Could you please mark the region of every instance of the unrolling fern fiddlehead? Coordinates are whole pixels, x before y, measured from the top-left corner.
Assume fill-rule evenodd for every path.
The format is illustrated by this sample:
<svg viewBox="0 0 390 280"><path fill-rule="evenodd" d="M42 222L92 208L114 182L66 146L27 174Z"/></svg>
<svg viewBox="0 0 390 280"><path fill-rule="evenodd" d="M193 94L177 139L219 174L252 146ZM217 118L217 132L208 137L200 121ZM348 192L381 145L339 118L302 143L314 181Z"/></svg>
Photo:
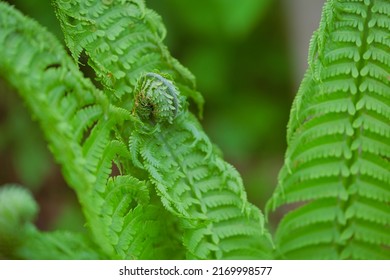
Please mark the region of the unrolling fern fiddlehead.
<svg viewBox="0 0 390 280"><path fill-rule="evenodd" d="M204 259L249 259L270 258L271 246L270 240L264 227L263 217L259 210L247 201L241 178L235 169L214 153L211 142L201 129L195 117L188 111L184 98L170 81L158 74L148 73L141 78L135 99L135 113L140 119L141 123L136 125L129 142L135 164L146 170L163 203L170 212L180 218L184 232L184 244L188 251L187 258Z"/></svg>
<svg viewBox="0 0 390 280"><path fill-rule="evenodd" d="M390 78L390 2L382 0L329 0L324 8L320 27L313 37L309 61L310 65L293 105L288 128L288 147L285 163L279 175L279 184L268 205L268 211L286 204L304 202L303 206L286 214L280 223L276 235L276 245L282 258L368 259L390 259Z"/></svg>
<svg viewBox="0 0 390 280"><path fill-rule="evenodd" d="M200 111L202 110L203 98L195 89L195 77L174 58L170 54L163 42L166 32L160 17L153 11L146 8L143 0L109 1L98 1L94 0L84 1L64 1L60 0L53 2L65 36L66 43L76 61L84 50L88 58L88 62L96 72L97 77L105 89L110 92L111 102L125 106L127 100L133 98L133 91L138 79L142 73L153 71L157 69L170 75L175 79L177 85L182 93L193 98L198 104Z"/></svg>
<svg viewBox="0 0 390 280"><path fill-rule="evenodd" d="M162 122L166 121L172 123L178 112L181 107L181 105L178 99L180 96L177 90L172 83L172 82L158 74L148 72L142 79L140 87L136 90L138 93L135 97L133 111L143 119L151 119L156 122Z"/></svg>

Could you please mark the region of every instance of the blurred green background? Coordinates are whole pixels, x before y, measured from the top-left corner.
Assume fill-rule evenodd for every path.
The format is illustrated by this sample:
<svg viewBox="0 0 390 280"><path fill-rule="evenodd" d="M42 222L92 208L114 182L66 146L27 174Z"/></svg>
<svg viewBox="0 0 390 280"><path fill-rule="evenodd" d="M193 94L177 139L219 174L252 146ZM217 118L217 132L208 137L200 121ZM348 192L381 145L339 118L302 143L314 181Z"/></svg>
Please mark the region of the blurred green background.
<svg viewBox="0 0 390 280"><path fill-rule="evenodd" d="M323 0L282 0L278 1L266 0L146 0L147 6L158 12L162 17L168 31L165 42L172 54L196 76L198 88L206 100L202 123L208 135L221 149L226 160L235 166L242 175L250 201L263 209L266 201L270 196L277 183L277 174L283 162L283 155L286 147L285 134L291 103L306 65L307 48L311 32L318 26ZM0 185L7 183L19 183L31 189L42 208L36 225L43 230L60 229L83 230L83 219L74 193L66 186L59 168L50 154L37 124L32 120L23 104L13 90L0 79ZM8 1L24 13L36 19L63 41L62 35L49 0L30 0Z"/></svg>

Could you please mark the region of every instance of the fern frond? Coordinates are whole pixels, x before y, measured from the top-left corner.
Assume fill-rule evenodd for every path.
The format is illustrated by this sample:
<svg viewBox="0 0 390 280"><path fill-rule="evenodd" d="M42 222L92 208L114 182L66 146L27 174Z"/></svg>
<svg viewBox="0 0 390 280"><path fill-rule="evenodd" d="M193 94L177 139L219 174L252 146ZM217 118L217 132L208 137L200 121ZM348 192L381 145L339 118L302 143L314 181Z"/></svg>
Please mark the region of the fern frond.
<svg viewBox="0 0 390 280"><path fill-rule="evenodd" d="M63 232L53 232L47 233L38 231L32 223L38 211L38 206L29 191L21 186L8 184L0 187L0 257L7 259L98 259L104 255L93 247L94 247L85 235L77 233Z"/></svg>
<svg viewBox="0 0 390 280"><path fill-rule="evenodd" d="M149 190L144 182L139 181L133 177L126 175L109 179L101 213L109 226L107 235L111 237L111 243L116 244L115 248L119 256L124 259L163 259L169 256L172 258L181 258L183 257L179 242L180 231L174 232L175 226L166 224L173 219L167 217L168 213L161 205L154 205L150 203L150 195ZM172 248L176 248L175 254L172 253ZM145 232L150 237L146 237Z"/></svg>
<svg viewBox="0 0 390 280"><path fill-rule="evenodd" d="M56 39L36 22L25 17L8 5L0 2L0 72L5 79L15 86L31 111L39 122L48 142L49 146L57 161L61 164L64 177L70 186L75 190L85 215L88 229L104 258L119 258L123 257L142 258L170 258L171 254L167 247L180 253L180 246L169 241L164 250L160 250L160 241L173 235L166 230L163 222L154 222L154 228L160 235L147 231L139 221L135 227L127 228L132 220L153 221L161 217L163 209L161 204L152 205L155 211L140 211L133 217L133 211L141 201L125 192L133 193L132 188L145 190L144 182L135 179L131 172L130 155L127 148L119 137L118 132L132 116L130 111L116 107L109 103L107 96L93 86L90 80L84 78L82 74ZM124 194L124 199L117 196L113 199L108 199L112 193L113 168L119 158L123 176L118 178L119 185L113 184ZM126 231L148 242L140 242L135 253L128 250L134 247L123 243L130 240L120 240L119 234L125 235ZM76 238L75 244L82 241ZM155 250L161 252L154 255ZM116 209L111 212L106 209ZM151 206L144 204L146 208Z"/></svg>
<svg viewBox="0 0 390 280"><path fill-rule="evenodd" d="M329 0L325 6L320 27L313 37L310 55L310 66L302 83L292 109L288 129L288 146L285 163L279 175L279 184L267 207L268 211L286 204L300 202L301 206L285 215L278 227L276 241L282 258L299 258L306 259L322 257L333 259L373 259L390 258L390 207L389 203L390 185L390 45L390 19L389 15L390 5L389 1L359 0Z"/></svg>
<svg viewBox="0 0 390 280"><path fill-rule="evenodd" d="M79 233L58 231L50 232L31 231L22 246L17 250L16 250L18 258L30 260L92 260L105 259L108 257L97 249L95 245L89 240L89 236Z"/></svg>
<svg viewBox="0 0 390 280"><path fill-rule="evenodd" d="M6 257L8 256L12 257L12 256L16 257L13 251L15 247L19 247L25 237L26 233L37 215L38 211L38 206L31 194L28 190L18 185L8 184L0 187L0 256Z"/></svg>
<svg viewBox="0 0 390 280"><path fill-rule="evenodd" d="M78 60L81 52L85 51L89 58L89 63L95 71L99 80L103 86L119 99L124 98L128 100L134 93L138 77L144 73L158 70L170 75L175 79L180 90L195 100L201 110L203 102L202 96L195 89L195 79L192 74L175 59L170 54L163 42L166 32L165 28L159 15L145 7L144 1L139 0L128 0L124 1L53 1L57 14L62 26L66 42L74 58Z"/></svg>
<svg viewBox="0 0 390 280"><path fill-rule="evenodd" d="M143 121L143 125L136 128L135 133L131 136L138 139L130 141L139 143L139 154L136 158L141 160L144 169L148 172L150 180L156 187L158 193L167 209L181 220L184 233L183 241L188 253L188 258L203 259L249 259L270 258L271 244L264 227L263 217L259 210L248 202L241 179L237 171L213 152L210 141L201 128L195 117L187 109L185 103L180 106L175 118L166 120L144 113L150 110L159 110L165 103L152 102L162 95L159 90L167 91L166 87L160 85L161 89L149 92L153 98L146 99L150 102L140 102L143 107L135 106L136 112ZM141 86L139 93L142 96L136 96L135 101L144 98L144 91ZM176 99L180 102L185 102L181 95ZM145 79L154 80L151 75ZM169 107L173 113L176 108ZM142 114L138 114L137 110L141 110ZM234 244L235 240L240 243Z"/></svg>

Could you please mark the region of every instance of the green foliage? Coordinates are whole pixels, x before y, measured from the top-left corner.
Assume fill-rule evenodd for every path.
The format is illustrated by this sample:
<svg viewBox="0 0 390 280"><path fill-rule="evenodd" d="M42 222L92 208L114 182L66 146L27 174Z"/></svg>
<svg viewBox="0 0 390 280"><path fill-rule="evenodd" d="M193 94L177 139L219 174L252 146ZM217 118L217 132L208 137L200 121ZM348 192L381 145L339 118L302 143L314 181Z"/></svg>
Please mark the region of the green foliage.
<svg viewBox="0 0 390 280"><path fill-rule="evenodd" d="M2 52L1 74L16 87L35 117L39 121L53 154L61 165L64 176L70 186L75 190L87 221L87 225L94 240L105 256L112 258L126 257L137 258L166 258L171 257L172 248L168 249L171 240L175 243L175 235L167 231L164 218L156 219L165 215L161 205L152 205L144 201L138 204L132 202L138 200L138 196L130 196L129 188L134 194L145 188L144 183L132 177L128 171L125 176L120 176L110 179L113 161L123 159L119 165L123 169L127 169L126 159L129 155L125 144L115 139L115 126L123 124L124 120L130 118L131 112L112 106L105 95L94 87L90 81L84 78L57 40L34 21L26 18L9 6L1 3L2 15L0 24ZM142 241L134 244L137 248L130 252L132 238ZM53 252L52 258L61 258ZM176 253L181 251L175 246ZM136 223L139 227L131 227ZM122 245L124 238L127 243ZM126 179L126 183L121 182Z"/></svg>
<svg viewBox="0 0 390 280"><path fill-rule="evenodd" d="M38 121L56 161L61 165L63 176L76 194L85 217L88 233L58 231L40 232L32 223L37 211L37 206L30 194L21 188L3 187L0 191L0 258L36 259L263 259L276 258L299 259L389 259L390 145L389 80L390 72L390 4L383 0L329 0L325 6L319 30L315 32L311 45L308 70L292 107L287 134L288 147L285 162L279 175L279 183L267 206L268 211L294 203L300 205L283 216L275 235L275 251L261 211L249 202L240 176L233 166L224 161L218 148L214 146L189 108L188 97L193 98L202 114L203 99L196 89L193 75L172 57L162 42L166 32L159 16L147 8L142 0L94 1L53 1L72 60L58 41L46 30L5 3L0 2L0 73L17 90L32 114ZM86 56L96 76L95 84L83 76L77 65L81 56Z"/></svg>
<svg viewBox="0 0 390 280"><path fill-rule="evenodd" d="M135 108L137 114L144 119L141 125L138 124L130 139L130 145L135 162L148 172L150 180L156 188L164 205L171 213L180 218L184 228L184 244L188 250L187 257L198 259L258 259L270 258L271 243L264 228L264 219L259 210L248 202L240 176L232 166L223 161L221 157L213 151L212 143L201 129L195 117L186 110L185 100L180 96L178 91L167 81L171 94L179 103L175 106L171 104L161 104L159 96L171 101L161 89L151 86L157 76L158 82L166 80L157 74L146 74L146 81L142 81L135 100L145 99L149 102L140 102L140 106ZM151 115L149 119L145 119L145 110L151 110L160 114L159 116ZM173 113L168 119L164 118L167 110ZM164 90L166 85L161 85Z"/></svg>
<svg viewBox="0 0 390 280"><path fill-rule="evenodd" d="M303 205L285 215L278 227L276 235L276 242L281 257L305 259L321 258L328 259L389 259L390 195L390 78L390 3L386 1L333 1L326 2L319 30L315 32L311 45L309 61L310 65L293 105L288 126L288 146L285 163L280 173L278 186L268 205L268 209L274 209L285 204L303 202Z"/></svg>
<svg viewBox="0 0 390 280"><path fill-rule="evenodd" d="M116 103L115 98L129 100L137 81L141 74L158 69L172 75L182 92L193 97L198 101L201 109L203 100L199 93L194 90L195 80L192 74L170 55L166 47L162 42L166 34L166 30L159 16L153 11L146 8L142 0L128 1L54 1L56 11L62 27L67 45L76 61L84 50L88 58L88 63L95 71L98 79L106 90L111 91L110 97L111 101Z"/></svg>
<svg viewBox="0 0 390 280"><path fill-rule="evenodd" d="M29 192L20 186L16 185L5 185L0 188L0 258L5 259L14 258L21 259L99 259L105 256L101 253L99 254L96 249L92 249L93 245L89 241L87 236L81 234L69 232L57 232L43 233L38 231L32 223L32 222L38 211L38 207L35 201Z"/></svg>
<svg viewBox="0 0 390 280"><path fill-rule="evenodd" d="M82 50L73 46L80 46L85 50L103 88L104 92L99 90L88 80L84 78L56 40L40 26L5 4L1 4L3 14L1 23L3 52L2 73L8 81L16 87L39 122L57 161L62 165L64 177L77 194L85 216L88 229L98 249L96 253L103 258L139 259L160 258L183 258L182 237L188 255L194 258L220 258L243 257L260 258L269 255L270 245L259 246L266 242L260 214L249 207L241 182L232 187L240 197L240 208L236 209L235 217L253 219L248 224L248 231L234 232L237 222L221 227L219 235L214 232L213 240L251 235L254 244L260 244L254 250L256 254L246 255L240 251L240 240L229 240L225 254L193 253L190 248L198 246L192 242L185 241L188 215L172 215L163 209L173 210L167 201L169 197L161 195L161 188L157 187L157 192L161 197L161 201L149 184L164 165L158 164L154 174L151 168L137 169L132 160L136 152L127 148L128 136L143 132L146 127L141 129L139 121L132 113L155 102L153 111L143 116L143 120L152 113L154 123L166 120L175 131L173 120L181 109L178 93L171 82L161 76L149 72L150 67L156 67L177 79L180 90L185 94L199 100L199 94L191 88L191 76L188 71L172 58L161 43L163 27L157 15L145 9L141 1L88 3L86 7L77 7L81 3L57 1L56 6L58 15L62 23L67 43L76 59ZM95 49L97 45L107 45L114 42L114 50L134 50L145 44L162 53L148 50L150 57L141 52L128 53L134 57L123 57L113 64L111 48L102 50L103 56ZM141 85L146 94L133 100L134 93L138 88L133 85L135 80L144 79L140 73L152 79L151 83ZM119 25L117 19L127 12L131 13L125 19L136 29L130 32ZM31 247L27 247L25 253L17 256L31 258L44 258ZM101 36L102 32L115 36L117 30L118 34L125 29L121 47L116 46L115 37ZM204 134L199 125L192 126L193 121L186 124L195 136ZM52 249L46 258L72 258ZM164 156L165 150L147 151L145 144L139 140L141 149L150 154L156 152L156 156ZM192 180L192 173L184 173L180 170L173 170L172 176L187 176ZM89 16L102 20L91 27ZM76 238L69 243L70 248L83 241ZM226 178L218 184L218 188L230 183ZM100 14L109 7L105 22ZM233 173L230 180L240 180L238 173ZM126 69L130 76L123 76L119 69ZM202 147L194 146L194 155L198 149L203 153ZM211 234L204 232L199 236L203 239ZM42 240L32 241L28 244L42 244ZM119 170L120 175L114 175L114 168ZM203 250L210 245L203 241ZM216 251L219 247L213 244L212 251ZM157 129L151 137L158 137ZM219 158L219 166L226 164ZM140 58L150 59L150 64ZM73 258L80 258L76 251ZM207 224L210 217L201 222ZM27 70L35 74L26 75ZM163 95L155 95L154 90ZM61 236L54 232L51 236ZM79 13L86 14L87 19ZM203 230L199 225L196 229Z"/></svg>

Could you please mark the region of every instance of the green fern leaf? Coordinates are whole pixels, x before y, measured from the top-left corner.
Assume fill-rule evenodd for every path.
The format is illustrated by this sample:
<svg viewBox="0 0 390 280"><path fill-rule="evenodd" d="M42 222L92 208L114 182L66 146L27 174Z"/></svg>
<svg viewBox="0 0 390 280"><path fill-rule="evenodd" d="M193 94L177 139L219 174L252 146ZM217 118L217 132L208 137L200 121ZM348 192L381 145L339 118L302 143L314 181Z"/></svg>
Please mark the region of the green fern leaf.
<svg viewBox="0 0 390 280"><path fill-rule="evenodd" d="M97 251L85 235L79 233L61 232L57 231L48 233L38 231L32 223L38 211L38 205L34 200L31 193L26 189L17 185L5 185L0 187L0 257L3 259L98 259L104 256L98 249Z"/></svg>
<svg viewBox="0 0 390 280"><path fill-rule="evenodd" d="M56 39L37 23L25 17L8 5L0 2L0 70L5 79L15 86L31 111L39 122L53 154L62 167L62 171L67 182L76 192L86 218L87 227L103 258L170 258L172 249L176 251L180 258L181 246L173 242L167 242L162 251L161 242L175 236L166 229L162 221L154 222L166 212L160 202L149 206L145 201L146 183L135 179L131 170L130 155L118 132L131 117L129 110L113 106L102 92L96 89L90 81L84 77ZM127 234L149 242L139 242L136 247L125 243L133 240L120 238ZM153 221L153 231L146 230L140 221ZM116 165L122 171L121 176L115 178L112 173ZM113 189L123 194L110 199ZM75 237L74 244L79 244L83 242L79 237ZM153 211L133 211L137 209L153 209ZM133 191L144 193L139 198ZM135 221L136 227L128 227ZM174 225L174 219L169 221ZM160 236L154 233L160 231ZM142 202L142 207L137 204ZM136 252L132 252L133 247Z"/></svg>
<svg viewBox="0 0 390 280"><path fill-rule="evenodd" d="M105 88L118 98L128 100L132 95L137 84L137 78L144 73L157 69L170 75L175 79L180 90L188 96L192 97L197 103L201 112L203 98L195 89L195 80L192 74L170 55L166 47L162 42L166 33L165 28L159 15L145 7L144 0L128 0L124 1L53 1L56 8L57 15L61 23L67 45L76 61L84 50L88 56L90 64L95 71L99 80Z"/></svg>
<svg viewBox="0 0 390 280"><path fill-rule="evenodd" d="M16 251L19 258L30 260L95 260L108 258L103 253L96 249L96 246L90 241L88 236L78 233L57 231L51 232L45 232L31 231L22 246Z"/></svg>
<svg viewBox="0 0 390 280"><path fill-rule="evenodd" d="M277 246L282 258L297 258L306 259L322 257L333 259L375 259L390 258L390 208L389 204L390 184L390 42L390 2L380 0L329 0L325 5L319 30L313 35L309 59L310 65L292 107L288 129L288 147L285 164L279 175L279 184L267 206L268 211L287 204L300 202L300 206L284 216L278 227L276 235Z"/></svg>
<svg viewBox="0 0 390 280"><path fill-rule="evenodd" d="M259 210L247 201L243 185L239 175L235 169L213 152L211 143L192 114L187 111L184 99L176 89L170 91L167 87L160 83L162 76L150 75L146 74L141 80L142 84L136 97L135 114L142 120L141 124L135 124L135 131L131 137L130 143L140 143L136 151L132 152L143 167L148 172L150 181L155 185L163 203L170 212L180 218L184 233L184 244L188 251L187 257L198 259L249 259L270 258L271 245L264 227L263 217ZM168 97L173 91L181 105L176 107L171 104ZM168 108L173 114L167 119L160 115L151 114L164 112L164 107ZM169 100L160 103L160 96ZM150 92L145 96L145 85ZM150 85L156 82L156 87ZM145 84L144 79L150 81ZM241 243L234 244L235 240Z"/></svg>

